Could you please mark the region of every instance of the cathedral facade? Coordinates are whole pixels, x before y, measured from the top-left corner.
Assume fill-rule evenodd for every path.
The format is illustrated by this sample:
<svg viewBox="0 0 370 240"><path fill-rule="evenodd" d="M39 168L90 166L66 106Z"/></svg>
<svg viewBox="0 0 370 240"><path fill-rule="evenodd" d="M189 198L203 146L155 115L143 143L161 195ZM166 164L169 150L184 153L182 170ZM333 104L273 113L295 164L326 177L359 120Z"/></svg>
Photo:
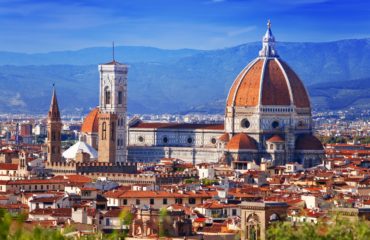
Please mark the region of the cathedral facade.
<svg viewBox="0 0 370 240"><path fill-rule="evenodd" d="M91 111L84 121L82 128L82 133L84 140L99 150L99 161L116 162L120 161L147 162L157 161L163 158L174 158L193 163L210 162L223 162L231 165L236 169L248 169L251 163L259 164L263 161L269 162L273 165L282 165L288 162L299 162L305 167L315 166L320 163L324 155L322 144L313 134L310 100L306 89L296 73L279 56L275 47L275 39L269 22L268 27L262 41L262 48L257 58L250 62L239 74L231 87L226 101L225 118L224 124L204 124L162 123L144 122L139 119L133 119L128 123L126 133L126 110L127 66L116 62L100 65L100 107Z"/></svg>

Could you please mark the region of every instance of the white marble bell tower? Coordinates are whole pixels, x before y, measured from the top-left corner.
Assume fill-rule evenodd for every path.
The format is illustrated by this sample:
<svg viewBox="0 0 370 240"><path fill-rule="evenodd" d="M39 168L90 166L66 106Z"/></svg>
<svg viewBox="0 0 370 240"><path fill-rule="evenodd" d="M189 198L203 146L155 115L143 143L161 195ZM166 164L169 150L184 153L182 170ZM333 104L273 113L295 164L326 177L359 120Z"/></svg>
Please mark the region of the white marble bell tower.
<svg viewBox="0 0 370 240"><path fill-rule="evenodd" d="M99 65L100 81L100 88L99 107L100 111L99 116L99 161L120 162L125 162L127 158L126 138L127 134L126 130L127 104L127 76L128 70L127 65L117 62L114 57L114 44L113 46L113 61Z"/></svg>

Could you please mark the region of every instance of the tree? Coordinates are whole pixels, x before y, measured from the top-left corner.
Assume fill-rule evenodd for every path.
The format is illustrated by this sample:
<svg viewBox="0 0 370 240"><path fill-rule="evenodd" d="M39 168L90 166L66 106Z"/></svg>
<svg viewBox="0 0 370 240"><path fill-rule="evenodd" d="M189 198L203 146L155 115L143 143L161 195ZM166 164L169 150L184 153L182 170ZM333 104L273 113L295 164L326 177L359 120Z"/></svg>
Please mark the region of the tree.
<svg viewBox="0 0 370 240"><path fill-rule="evenodd" d="M168 233L165 227L166 223L167 225L169 221L168 216L168 212L166 208L162 208L159 213L159 237L164 237L168 235Z"/></svg>
<svg viewBox="0 0 370 240"><path fill-rule="evenodd" d="M317 240L350 240L354 239L359 240L365 240L369 239L370 235L370 223L362 219L353 221L349 221L348 219L336 216L332 218L327 222L321 221L317 224L308 223L304 223L293 226L292 223L285 222L283 223L280 222L270 226L267 232L267 239L272 240L304 240L308 239Z"/></svg>

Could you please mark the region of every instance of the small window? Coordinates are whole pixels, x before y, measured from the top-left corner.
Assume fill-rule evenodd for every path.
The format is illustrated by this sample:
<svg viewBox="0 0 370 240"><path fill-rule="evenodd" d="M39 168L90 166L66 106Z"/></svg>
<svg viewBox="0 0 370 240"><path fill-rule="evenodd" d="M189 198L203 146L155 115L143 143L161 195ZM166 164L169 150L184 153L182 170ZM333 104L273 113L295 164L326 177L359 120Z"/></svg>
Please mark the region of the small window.
<svg viewBox="0 0 370 240"><path fill-rule="evenodd" d="M175 201L176 204L182 204L183 202L181 198L176 198Z"/></svg>
<svg viewBox="0 0 370 240"><path fill-rule="evenodd" d="M212 138L211 141L212 144L216 144L216 139L214 138Z"/></svg>
<svg viewBox="0 0 370 240"><path fill-rule="evenodd" d="M111 140L114 141L115 139L115 124L113 121L111 124Z"/></svg>
<svg viewBox="0 0 370 240"><path fill-rule="evenodd" d="M190 136L187 140L187 141L189 144L193 143L193 140Z"/></svg>
<svg viewBox="0 0 370 240"><path fill-rule="evenodd" d="M107 89L105 89L105 104L110 104L111 102L111 92Z"/></svg>
<svg viewBox="0 0 370 240"><path fill-rule="evenodd" d="M55 141L56 139L56 135L55 131L51 131L51 137L52 141Z"/></svg>
<svg viewBox="0 0 370 240"><path fill-rule="evenodd" d="M277 121L273 121L272 124L272 128L276 129L277 128L279 127L279 122Z"/></svg>
<svg viewBox="0 0 370 240"><path fill-rule="evenodd" d="M236 216L237 214L237 209L232 209L232 216Z"/></svg>
<svg viewBox="0 0 370 240"><path fill-rule="evenodd" d="M164 136L166 137L163 137L163 143L166 143L164 144L168 143L168 137Z"/></svg>
<svg viewBox="0 0 370 240"><path fill-rule="evenodd" d="M106 138L106 130L107 132L106 126L106 122L103 122L102 125L102 140L105 140Z"/></svg>
<svg viewBox="0 0 370 240"><path fill-rule="evenodd" d="M122 96L123 97L122 91L118 91L118 104L122 104L123 100Z"/></svg>
<svg viewBox="0 0 370 240"><path fill-rule="evenodd" d="M250 123L248 119L243 119L241 123L241 126L244 128L249 128L250 127Z"/></svg>
<svg viewBox="0 0 370 240"><path fill-rule="evenodd" d="M123 205L127 205L127 199L123 199Z"/></svg>
<svg viewBox="0 0 370 240"><path fill-rule="evenodd" d="M140 136L139 135L138 140L139 142L143 142L144 141L144 137Z"/></svg>
<svg viewBox="0 0 370 240"><path fill-rule="evenodd" d="M298 123L298 127L303 127L304 125L303 121L299 121Z"/></svg>
<svg viewBox="0 0 370 240"><path fill-rule="evenodd" d="M163 204L168 204L168 202L167 198L164 198L163 200Z"/></svg>
<svg viewBox="0 0 370 240"><path fill-rule="evenodd" d="M150 200L150 205L154 205L154 199L152 197Z"/></svg>
<svg viewBox="0 0 370 240"><path fill-rule="evenodd" d="M196 203L196 199L194 198L189 198L189 204L195 204Z"/></svg>
<svg viewBox="0 0 370 240"><path fill-rule="evenodd" d="M140 199L136 199L136 205L140 205Z"/></svg>

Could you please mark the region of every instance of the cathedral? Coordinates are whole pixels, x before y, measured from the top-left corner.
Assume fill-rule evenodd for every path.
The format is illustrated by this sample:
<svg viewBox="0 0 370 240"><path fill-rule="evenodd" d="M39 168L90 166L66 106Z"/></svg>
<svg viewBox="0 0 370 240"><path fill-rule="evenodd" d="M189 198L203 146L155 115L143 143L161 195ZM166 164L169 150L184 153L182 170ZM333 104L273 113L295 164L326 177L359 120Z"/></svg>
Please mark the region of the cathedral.
<svg viewBox="0 0 370 240"><path fill-rule="evenodd" d="M248 169L254 164L258 165L262 162L267 162L273 165L283 165L289 162L298 162L306 168L320 164L324 154L323 147L320 141L313 135L310 99L304 85L298 76L278 54L275 44L275 39L269 22L267 26L267 30L262 40L262 47L257 57L248 64L237 76L230 89L226 101L224 124L201 124L144 122L139 119L135 118L126 123L127 102L127 66L114 60L108 63L99 65L100 79L100 86L99 107L92 110L84 120L81 131L82 141L98 150L98 162L151 162L166 158L178 159L195 164L205 162L222 162L231 166L235 169Z"/></svg>

